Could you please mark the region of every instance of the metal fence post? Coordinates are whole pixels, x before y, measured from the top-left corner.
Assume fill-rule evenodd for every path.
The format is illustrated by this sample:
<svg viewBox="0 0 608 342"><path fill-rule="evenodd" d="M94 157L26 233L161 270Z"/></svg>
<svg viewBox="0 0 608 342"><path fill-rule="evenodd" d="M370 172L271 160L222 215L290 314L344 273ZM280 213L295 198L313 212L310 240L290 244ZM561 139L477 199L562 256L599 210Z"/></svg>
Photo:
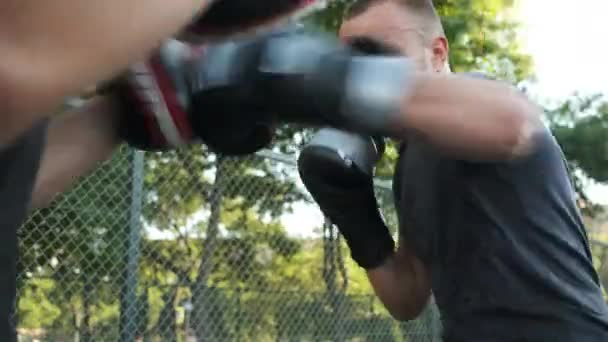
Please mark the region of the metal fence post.
<svg viewBox="0 0 608 342"><path fill-rule="evenodd" d="M143 191L144 161L144 152L133 150L132 156L131 183L131 199L129 215L128 240L126 247L126 252L123 288L121 292L120 309L120 342L131 342L135 340L138 326L137 313L137 276L141 229L141 218Z"/></svg>

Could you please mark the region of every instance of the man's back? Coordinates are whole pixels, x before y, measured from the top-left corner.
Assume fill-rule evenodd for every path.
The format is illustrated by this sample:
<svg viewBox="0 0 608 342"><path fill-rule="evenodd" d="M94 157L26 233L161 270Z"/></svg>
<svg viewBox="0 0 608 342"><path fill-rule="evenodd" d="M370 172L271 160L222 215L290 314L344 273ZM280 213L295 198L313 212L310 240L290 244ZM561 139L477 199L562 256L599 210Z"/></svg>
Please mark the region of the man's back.
<svg viewBox="0 0 608 342"><path fill-rule="evenodd" d="M524 160L501 164L468 162L440 157L430 146L413 140L402 150L394 186L402 233L425 263L431 275L433 291L441 313L446 341L522 341L608 341L608 311L603 301L598 278L592 264L587 237L576 206L575 197L561 151L548 131L540 140L538 152Z"/></svg>

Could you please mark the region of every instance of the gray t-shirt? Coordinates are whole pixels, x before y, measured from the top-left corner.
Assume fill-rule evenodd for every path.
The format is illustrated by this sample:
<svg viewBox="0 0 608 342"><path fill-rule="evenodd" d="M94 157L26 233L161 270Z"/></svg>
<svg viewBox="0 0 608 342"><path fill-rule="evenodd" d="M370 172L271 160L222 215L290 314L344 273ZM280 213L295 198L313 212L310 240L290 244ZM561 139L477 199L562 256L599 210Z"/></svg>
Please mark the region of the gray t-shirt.
<svg viewBox="0 0 608 342"><path fill-rule="evenodd" d="M16 340L14 328L11 321L16 297L16 269L18 252L17 243L17 230L26 218L33 188L40 161L45 138L46 124L42 123L31 130L12 145L0 150L0 297L0 341L11 341Z"/></svg>
<svg viewBox="0 0 608 342"><path fill-rule="evenodd" d="M401 234L427 266L431 276L432 288L442 319L446 342L530 341L573 342L608 341L608 311L602 297L598 276L593 267L588 240L575 200L575 194L561 150L551 133L547 129L539 140L538 150L532 155L516 162L494 163L476 163L446 158L424 142L412 140L402 146L394 181L394 192L399 218Z"/></svg>

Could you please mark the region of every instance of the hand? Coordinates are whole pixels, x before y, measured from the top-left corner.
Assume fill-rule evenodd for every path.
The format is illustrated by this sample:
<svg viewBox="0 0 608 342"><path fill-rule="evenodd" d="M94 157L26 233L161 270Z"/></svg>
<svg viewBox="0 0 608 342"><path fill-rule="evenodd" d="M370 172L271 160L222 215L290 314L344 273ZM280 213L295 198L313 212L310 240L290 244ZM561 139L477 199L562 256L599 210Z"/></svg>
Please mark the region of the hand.
<svg viewBox="0 0 608 342"><path fill-rule="evenodd" d="M373 180L374 165L383 153L384 144L381 140L334 129L322 129L302 151L298 159L298 168L302 181L324 214L337 226L350 248L352 257L362 268L371 269L381 266L394 251L394 242L379 211L374 193Z"/></svg>
<svg viewBox="0 0 608 342"><path fill-rule="evenodd" d="M233 101L231 106L223 106L215 108L210 106L199 106L192 102L193 89L202 89L196 82L199 73L205 73L204 64L198 62L206 57L199 54L200 50L174 40L169 40L148 61L134 65L116 83L116 93L123 108L120 129L125 140L135 147L147 150L163 150L180 147L200 140L204 142L212 149L223 154L232 155L240 155L252 153L269 144L273 135L273 127L267 123L258 125L258 115L250 115L256 108L247 108L245 103L238 103L238 117L225 115L236 105Z"/></svg>

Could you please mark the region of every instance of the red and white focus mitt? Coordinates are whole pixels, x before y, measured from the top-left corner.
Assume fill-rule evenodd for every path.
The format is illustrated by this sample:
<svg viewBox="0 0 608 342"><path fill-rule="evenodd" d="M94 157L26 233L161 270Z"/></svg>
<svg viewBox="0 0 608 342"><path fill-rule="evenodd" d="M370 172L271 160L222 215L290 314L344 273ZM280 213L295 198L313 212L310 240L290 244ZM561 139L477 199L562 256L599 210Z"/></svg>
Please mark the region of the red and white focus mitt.
<svg viewBox="0 0 608 342"><path fill-rule="evenodd" d="M118 99L121 108L119 129L122 137L133 147L150 151L162 151L181 147L192 143L203 142L214 151L227 155L243 155L252 153L266 146L271 142L274 132L273 127L267 122L260 123L254 115L240 115L231 118L220 108L198 108L192 102L193 92L202 86L196 82L198 76L207 70L198 70L206 65L200 61L205 58L204 48L195 48L175 40L169 40L145 62L134 64L124 75L114 82L113 93ZM241 111L236 112L242 114L248 110L245 102Z"/></svg>

